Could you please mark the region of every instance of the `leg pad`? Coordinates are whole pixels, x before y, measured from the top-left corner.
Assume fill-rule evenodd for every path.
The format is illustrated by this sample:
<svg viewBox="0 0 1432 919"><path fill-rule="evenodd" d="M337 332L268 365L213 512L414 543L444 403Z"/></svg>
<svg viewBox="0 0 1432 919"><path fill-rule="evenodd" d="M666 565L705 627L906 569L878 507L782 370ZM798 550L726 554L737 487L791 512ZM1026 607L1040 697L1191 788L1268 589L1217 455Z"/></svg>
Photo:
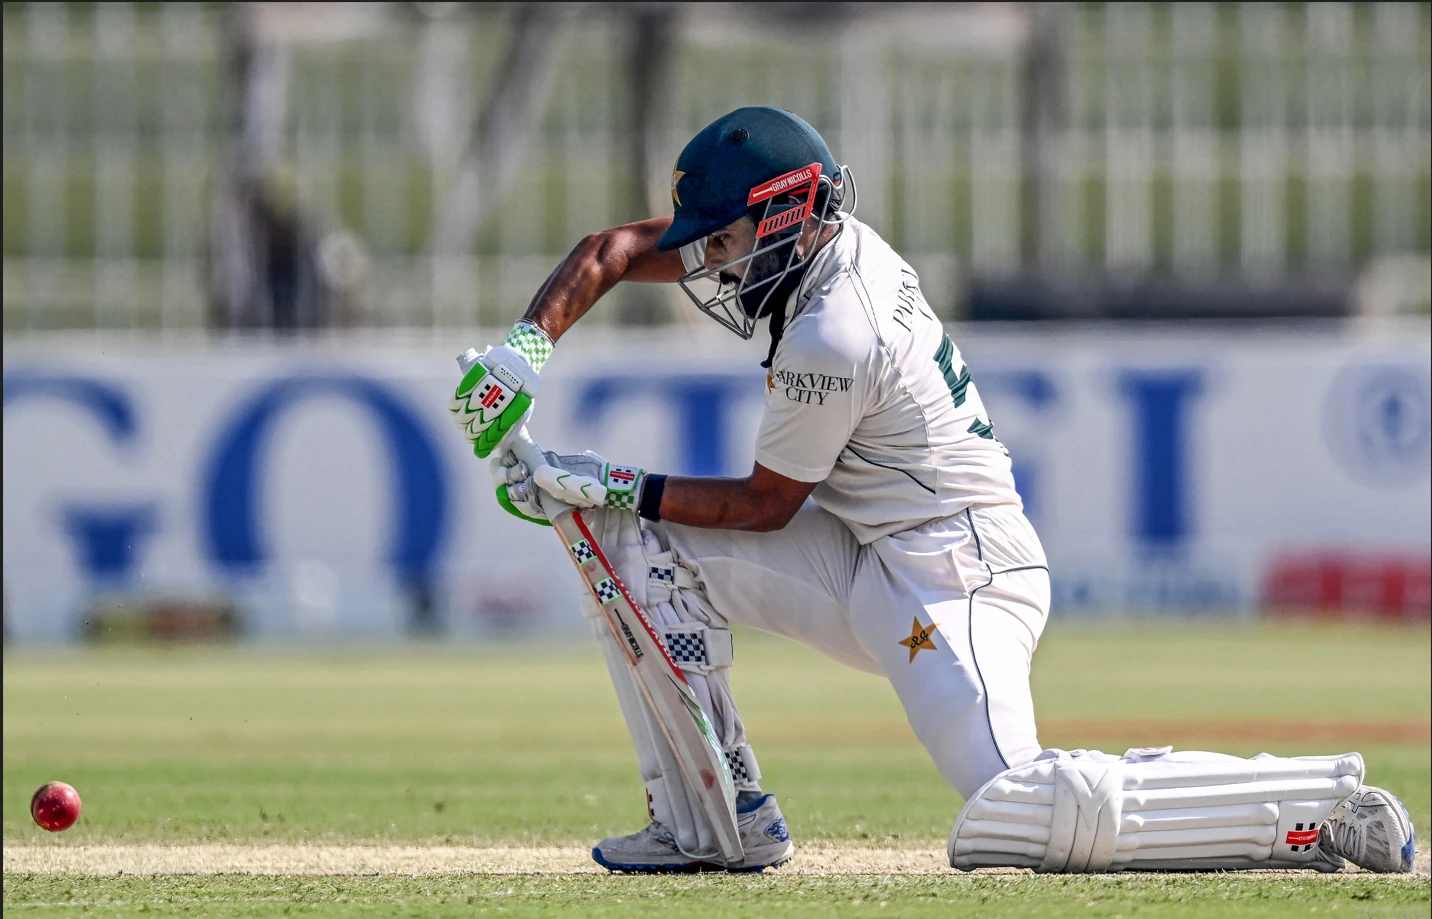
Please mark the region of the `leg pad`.
<svg viewBox="0 0 1432 919"><path fill-rule="evenodd" d="M1358 753L1323 757L1278 758L1265 755L1250 760L1231 758L1203 759L1210 754L1169 754L1153 758L1130 756L1122 758L1087 752L1047 751L1033 762L1006 771L989 782L966 803L951 833L948 852L952 867L969 870L979 867L1028 867L1040 872L1079 872L1307 867L1318 858L1317 829L1335 807L1360 786L1365 768Z"/></svg>

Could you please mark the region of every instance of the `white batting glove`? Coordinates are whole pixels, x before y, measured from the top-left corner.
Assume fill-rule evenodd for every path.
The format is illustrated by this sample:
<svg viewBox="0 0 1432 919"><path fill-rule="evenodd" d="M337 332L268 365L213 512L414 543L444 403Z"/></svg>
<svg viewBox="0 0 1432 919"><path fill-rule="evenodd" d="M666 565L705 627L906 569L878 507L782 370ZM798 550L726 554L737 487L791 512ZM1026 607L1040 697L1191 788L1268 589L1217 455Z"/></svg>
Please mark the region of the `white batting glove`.
<svg viewBox="0 0 1432 919"><path fill-rule="evenodd" d="M603 507L633 510L638 508L646 476L645 471L637 467L612 464L599 455L591 451L573 455L561 455L545 450L546 466L533 470L534 481L544 490L560 500L577 507Z"/></svg>
<svg viewBox="0 0 1432 919"><path fill-rule="evenodd" d="M550 526L550 516L541 505L540 493L527 466L519 460L511 450L500 450L490 457L489 464L498 503L511 514L529 522Z"/></svg>

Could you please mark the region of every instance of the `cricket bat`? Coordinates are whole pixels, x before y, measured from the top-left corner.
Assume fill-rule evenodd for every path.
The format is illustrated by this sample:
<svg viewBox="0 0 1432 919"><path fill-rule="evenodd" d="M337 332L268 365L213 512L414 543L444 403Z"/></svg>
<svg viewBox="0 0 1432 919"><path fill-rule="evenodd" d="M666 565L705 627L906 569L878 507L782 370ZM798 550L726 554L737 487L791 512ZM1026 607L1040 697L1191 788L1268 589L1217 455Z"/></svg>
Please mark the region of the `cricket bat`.
<svg viewBox="0 0 1432 919"><path fill-rule="evenodd" d="M713 829L720 853L683 853L691 857L705 859L718 855L727 867L738 867L745 861L735 814L736 791L727 761L713 727L681 670L676 666L653 625L628 592L586 524L580 509L559 503L563 509L552 518L552 525L600 610L613 640L617 642L647 703L677 759L683 777ZM546 465L545 457L523 427L516 432L509 447L531 471ZM471 349L457 359L465 375L478 356Z"/></svg>

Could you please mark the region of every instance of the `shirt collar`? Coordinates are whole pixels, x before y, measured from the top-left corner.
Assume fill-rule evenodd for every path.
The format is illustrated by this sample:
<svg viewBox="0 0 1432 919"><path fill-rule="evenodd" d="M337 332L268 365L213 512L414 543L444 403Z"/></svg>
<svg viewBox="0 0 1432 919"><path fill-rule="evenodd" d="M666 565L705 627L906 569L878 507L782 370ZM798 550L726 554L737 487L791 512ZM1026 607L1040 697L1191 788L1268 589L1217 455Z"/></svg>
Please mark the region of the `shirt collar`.
<svg viewBox="0 0 1432 919"><path fill-rule="evenodd" d="M800 287L793 293L790 314L792 318L801 312L816 292L849 264L856 245L853 217L848 218L837 227L836 235L814 255Z"/></svg>

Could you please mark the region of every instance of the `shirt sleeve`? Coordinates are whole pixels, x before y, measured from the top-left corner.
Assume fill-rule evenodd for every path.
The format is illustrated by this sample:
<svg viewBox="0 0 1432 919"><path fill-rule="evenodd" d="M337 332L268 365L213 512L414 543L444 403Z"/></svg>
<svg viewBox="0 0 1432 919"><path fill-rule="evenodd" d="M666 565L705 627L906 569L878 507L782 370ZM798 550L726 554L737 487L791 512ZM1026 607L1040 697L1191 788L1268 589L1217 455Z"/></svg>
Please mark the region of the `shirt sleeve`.
<svg viewBox="0 0 1432 919"><path fill-rule="evenodd" d="M769 374L766 407L758 432L755 456L757 463L782 475L801 482L821 482L828 476L864 414L869 375L865 356L816 338L784 342Z"/></svg>

